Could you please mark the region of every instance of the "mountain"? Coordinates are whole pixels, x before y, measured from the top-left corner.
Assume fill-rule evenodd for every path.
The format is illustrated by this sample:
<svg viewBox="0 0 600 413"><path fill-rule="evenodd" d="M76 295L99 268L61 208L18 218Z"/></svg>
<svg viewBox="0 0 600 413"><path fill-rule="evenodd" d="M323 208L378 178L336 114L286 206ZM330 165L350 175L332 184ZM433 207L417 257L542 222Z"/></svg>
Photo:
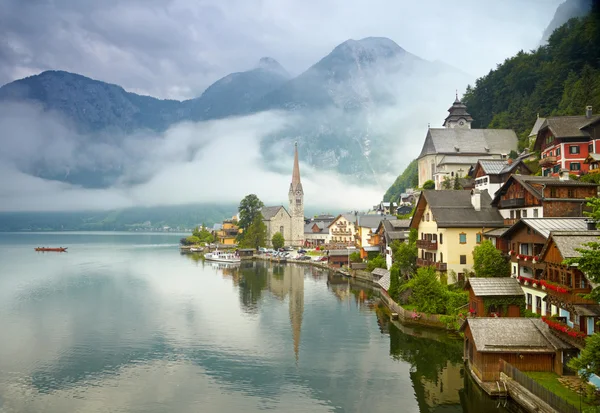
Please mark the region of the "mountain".
<svg viewBox="0 0 600 413"><path fill-rule="evenodd" d="M541 45L547 44L548 40L555 29L561 26L572 18L581 17L587 15L590 11L592 7L592 0L567 0L560 4L557 9L553 18L545 30L541 40Z"/></svg>
<svg viewBox="0 0 600 413"><path fill-rule="evenodd" d="M414 159L406 168L403 173L399 176L386 192L384 196L383 200L387 202L398 202L400 195L404 192L409 188L416 188L418 185L418 160Z"/></svg>

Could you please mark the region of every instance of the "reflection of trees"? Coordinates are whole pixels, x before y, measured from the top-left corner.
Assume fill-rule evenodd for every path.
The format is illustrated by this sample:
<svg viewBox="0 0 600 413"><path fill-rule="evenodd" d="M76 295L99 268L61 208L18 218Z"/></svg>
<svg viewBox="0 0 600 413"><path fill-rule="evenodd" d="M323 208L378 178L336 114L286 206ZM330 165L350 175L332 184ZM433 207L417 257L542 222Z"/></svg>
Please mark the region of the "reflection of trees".
<svg viewBox="0 0 600 413"><path fill-rule="evenodd" d="M509 400L493 399L484 392L473 380L469 374L465 374L463 389L459 391L459 394L463 413L495 412L502 413L507 413L510 411L521 411L521 409L514 403Z"/></svg>
<svg viewBox="0 0 600 413"><path fill-rule="evenodd" d="M258 309L258 303L262 297L262 292L267 286L268 269L266 266L258 265L248 267L240 267L240 275L239 290L242 307L245 311L252 313L256 313Z"/></svg>
<svg viewBox="0 0 600 413"><path fill-rule="evenodd" d="M284 265L279 265L275 264L272 268L272 273L274 277L278 279L282 279L284 275Z"/></svg>
<svg viewBox="0 0 600 413"><path fill-rule="evenodd" d="M390 355L395 359L400 359L409 363L420 374L427 379L436 382L440 371L446 366L448 361L452 363L462 363L462 349L463 343L459 340L440 335L439 340L427 339L423 337L417 337L404 333L397 328L394 324L389 324L390 344Z"/></svg>

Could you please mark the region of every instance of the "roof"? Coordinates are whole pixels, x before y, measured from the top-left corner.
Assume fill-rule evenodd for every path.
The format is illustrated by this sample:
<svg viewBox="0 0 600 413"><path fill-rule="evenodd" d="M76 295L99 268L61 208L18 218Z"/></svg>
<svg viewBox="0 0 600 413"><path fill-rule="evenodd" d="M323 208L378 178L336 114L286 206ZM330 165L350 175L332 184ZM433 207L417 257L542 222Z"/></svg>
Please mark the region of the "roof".
<svg viewBox="0 0 600 413"><path fill-rule="evenodd" d="M598 185L594 183L589 183L572 180L562 180L557 177L527 175L511 175L507 181L498 189L492 202L496 205L499 201L501 196L505 193L515 180L521 184L525 189L538 199L542 199L542 186L566 186L573 187L577 186L582 187L597 187ZM544 199L549 199L546 195ZM559 198L563 200L568 198ZM585 198L580 200L584 202Z"/></svg>
<svg viewBox="0 0 600 413"><path fill-rule="evenodd" d="M553 353L557 350L574 348L561 340L550 332L548 325L538 318L511 318L507 317L491 318L467 318L461 329L462 332L468 326L472 335L476 350L480 352L525 353Z"/></svg>
<svg viewBox="0 0 600 413"><path fill-rule="evenodd" d="M381 222L381 221L389 219L394 219L397 217L394 215L387 215L371 214L366 215L358 215L357 218L358 223L358 227L371 228L377 228Z"/></svg>
<svg viewBox="0 0 600 413"><path fill-rule="evenodd" d="M600 161L600 154L594 153L590 153L586 159L585 159L584 163L587 163L596 162Z"/></svg>
<svg viewBox="0 0 600 413"><path fill-rule="evenodd" d="M279 210L283 208L286 212L287 214L287 210L281 205L277 206L270 206L262 207L261 210L262 215L264 220L269 220L273 218L279 211Z"/></svg>
<svg viewBox="0 0 600 413"><path fill-rule="evenodd" d="M361 248L367 252L380 251L380 247L378 246L365 246Z"/></svg>
<svg viewBox="0 0 600 413"><path fill-rule="evenodd" d="M329 250L328 253L329 256L347 256L353 252L359 251L355 249L337 249L335 250Z"/></svg>
<svg viewBox="0 0 600 413"><path fill-rule="evenodd" d="M470 287L473 291L475 296L522 296L524 293L518 281L514 278L480 278L472 277L467 280L464 288L467 289Z"/></svg>
<svg viewBox="0 0 600 413"><path fill-rule="evenodd" d="M333 221L335 218L335 216L331 215L318 215L313 218L313 221Z"/></svg>
<svg viewBox="0 0 600 413"><path fill-rule="evenodd" d="M600 231L596 230L588 230L586 231L552 231L549 238L543 248L540 254L543 257L547 249L552 242L556 245L563 259L580 257L580 253L576 249L584 247L584 244L591 242L600 242Z"/></svg>
<svg viewBox="0 0 600 413"><path fill-rule="evenodd" d="M547 128L549 128L553 135L558 138L581 137L588 137L590 136L588 132L581 129L589 124L594 122L600 118L598 115L588 118L584 115L578 116L567 116L551 117L547 118L540 128L540 130Z"/></svg>
<svg viewBox="0 0 600 413"><path fill-rule="evenodd" d="M510 161L501 159L483 159L479 160L479 164L486 175L500 175L509 173L515 169L520 165L524 166L530 172L532 171L522 162L525 157Z"/></svg>
<svg viewBox="0 0 600 413"><path fill-rule="evenodd" d="M537 117L536 121L529 135L529 137L536 136L539 130L546 119L547 118L543 118Z"/></svg>
<svg viewBox="0 0 600 413"><path fill-rule="evenodd" d="M479 211L476 211L471 202L471 191L467 190L424 190L419 200L419 205L423 202L422 199L428 204L433 214L433 218L439 227L484 227L491 228L504 226L504 220L496 208L490 206L491 199L487 191L480 191L480 197L481 207ZM420 220L423 212L417 206L417 211L413 217L413 221L416 219Z"/></svg>
<svg viewBox="0 0 600 413"><path fill-rule="evenodd" d="M389 271L386 271L386 272L380 279L376 281L385 291L389 290L390 284L390 275Z"/></svg>
<svg viewBox="0 0 600 413"><path fill-rule="evenodd" d="M381 221L378 231L380 230L381 226L383 226L384 232L384 236L387 244L391 244L392 241L397 240L406 240L409 236L410 220L405 220L393 219L391 220L385 220Z"/></svg>
<svg viewBox="0 0 600 413"><path fill-rule="evenodd" d="M502 228L497 228L487 231L485 231L483 235L485 236L492 237L502 237L506 232L509 228L510 227L504 227Z"/></svg>
<svg viewBox="0 0 600 413"><path fill-rule="evenodd" d="M551 231L565 230L576 231L587 231L587 225L586 218L581 217L563 218L522 218L518 221L505 232L504 236L507 237L524 226L527 226L535 231L545 238L549 237Z"/></svg>
<svg viewBox="0 0 600 413"><path fill-rule="evenodd" d="M306 233L315 234L319 234L324 232L321 231L327 227L327 223L323 221L320 221L316 222L312 222L304 224L304 232ZM321 232L313 232L312 228L316 225L319 228Z"/></svg>
<svg viewBox="0 0 600 413"><path fill-rule="evenodd" d="M453 128L429 128L421 153L418 158L431 154L464 154L468 155L479 154L486 156L490 154L508 154L512 150L517 150L517 144L518 140L514 131L506 129L475 129Z"/></svg>
<svg viewBox="0 0 600 413"><path fill-rule="evenodd" d="M600 305L598 304L574 304L573 306L575 311L577 315L590 316L600 316Z"/></svg>
<svg viewBox="0 0 600 413"><path fill-rule="evenodd" d="M473 165L477 163L481 159L486 157L482 155L467 156L455 155L444 155L438 164L439 165L451 164L468 165ZM493 159L491 154L489 156L490 160Z"/></svg>
<svg viewBox="0 0 600 413"><path fill-rule="evenodd" d="M375 268L371 273L372 275L381 276L389 275L390 274L389 270L382 268Z"/></svg>

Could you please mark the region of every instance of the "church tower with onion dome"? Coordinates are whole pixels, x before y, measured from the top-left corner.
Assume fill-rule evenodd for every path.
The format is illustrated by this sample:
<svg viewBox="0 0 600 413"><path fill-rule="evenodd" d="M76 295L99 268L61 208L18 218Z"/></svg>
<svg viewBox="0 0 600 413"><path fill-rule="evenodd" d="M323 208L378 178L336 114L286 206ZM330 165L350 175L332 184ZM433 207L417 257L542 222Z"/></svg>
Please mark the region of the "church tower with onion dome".
<svg viewBox="0 0 600 413"><path fill-rule="evenodd" d="M473 120L471 116L467 111L466 105L463 104L459 99L456 93L456 98L452 106L448 110L449 114L446 118L443 124L444 128L462 128L471 129L471 124Z"/></svg>
<svg viewBox="0 0 600 413"><path fill-rule="evenodd" d="M291 228L290 245L298 247L303 246L304 242L304 194L301 182L300 176L297 141L295 144L294 163L292 176L292 180L289 191L289 213L291 217Z"/></svg>

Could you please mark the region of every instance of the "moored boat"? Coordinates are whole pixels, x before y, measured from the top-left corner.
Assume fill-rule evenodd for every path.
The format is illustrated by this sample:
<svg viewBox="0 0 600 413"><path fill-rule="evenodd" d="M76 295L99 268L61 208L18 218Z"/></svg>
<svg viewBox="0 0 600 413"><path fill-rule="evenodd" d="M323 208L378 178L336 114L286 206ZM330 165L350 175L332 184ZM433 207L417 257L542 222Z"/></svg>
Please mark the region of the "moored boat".
<svg viewBox="0 0 600 413"><path fill-rule="evenodd" d="M206 260L221 262L241 262L240 256L236 253L225 252L216 250L214 252L205 254L204 256Z"/></svg>
<svg viewBox="0 0 600 413"><path fill-rule="evenodd" d="M59 247L55 248L47 247L37 247L36 246L35 251L42 252L66 252L68 248L69 247Z"/></svg>

